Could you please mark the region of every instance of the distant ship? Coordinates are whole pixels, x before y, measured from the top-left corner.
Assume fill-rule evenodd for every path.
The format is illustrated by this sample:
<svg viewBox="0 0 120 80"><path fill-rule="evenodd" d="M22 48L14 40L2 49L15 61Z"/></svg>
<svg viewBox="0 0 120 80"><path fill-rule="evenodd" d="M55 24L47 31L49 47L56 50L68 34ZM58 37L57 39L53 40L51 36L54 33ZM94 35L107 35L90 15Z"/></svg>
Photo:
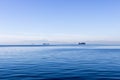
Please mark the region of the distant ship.
<svg viewBox="0 0 120 80"><path fill-rule="evenodd" d="M86 45L86 43L84 42L79 42L78 45Z"/></svg>
<svg viewBox="0 0 120 80"><path fill-rule="evenodd" d="M44 43L41 45L47 46L51 44L48 43Z"/></svg>

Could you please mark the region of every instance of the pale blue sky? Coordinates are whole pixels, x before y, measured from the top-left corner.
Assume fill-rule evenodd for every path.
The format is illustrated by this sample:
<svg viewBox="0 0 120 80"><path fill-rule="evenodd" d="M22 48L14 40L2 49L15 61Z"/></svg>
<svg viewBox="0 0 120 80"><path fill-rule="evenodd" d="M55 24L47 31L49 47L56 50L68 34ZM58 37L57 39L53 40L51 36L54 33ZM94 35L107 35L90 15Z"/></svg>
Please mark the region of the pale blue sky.
<svg viewBox="0 0 120 80"><path fill-rule="evenodd" d="M0 42L18 41L29 40L41 40L60 41L69 41L73 42L78 41L120 41L120 0L0 0Z"/></svg>

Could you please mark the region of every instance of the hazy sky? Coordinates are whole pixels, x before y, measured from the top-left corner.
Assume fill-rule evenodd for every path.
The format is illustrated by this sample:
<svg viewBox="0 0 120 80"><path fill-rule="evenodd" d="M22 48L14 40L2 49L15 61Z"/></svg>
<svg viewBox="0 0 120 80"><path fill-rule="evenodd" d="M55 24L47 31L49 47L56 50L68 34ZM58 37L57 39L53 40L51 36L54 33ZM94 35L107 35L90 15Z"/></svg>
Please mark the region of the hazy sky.
<svg viewBox="0 0 120 80"><path fill-rule="evenodd" d="M29 40L42 40L61 41L88 41L120 41L120 0L0 0L0 42L20 41Z"/></svg>

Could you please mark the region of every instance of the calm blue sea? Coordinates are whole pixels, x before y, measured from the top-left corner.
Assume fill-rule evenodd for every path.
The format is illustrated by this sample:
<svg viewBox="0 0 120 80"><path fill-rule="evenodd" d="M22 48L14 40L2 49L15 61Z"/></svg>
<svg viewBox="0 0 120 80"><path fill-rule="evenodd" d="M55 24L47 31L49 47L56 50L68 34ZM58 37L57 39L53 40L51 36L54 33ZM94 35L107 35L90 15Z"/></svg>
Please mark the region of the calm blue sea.
<svg viewBox="0 0 120 80"><path fill-rule="evenodd" d="M120 46L49 46L41 47L43 46L39 47L0 47L0 80L120 80Z"/></svg>

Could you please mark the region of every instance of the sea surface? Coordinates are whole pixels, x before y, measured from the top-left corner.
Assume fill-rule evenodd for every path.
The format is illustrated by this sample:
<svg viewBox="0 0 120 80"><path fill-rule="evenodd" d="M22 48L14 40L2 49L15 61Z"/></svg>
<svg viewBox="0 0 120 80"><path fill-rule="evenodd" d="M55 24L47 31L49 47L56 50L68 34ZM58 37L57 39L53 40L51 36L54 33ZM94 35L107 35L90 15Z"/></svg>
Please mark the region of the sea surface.
<svg viewBox="0 0 120 80"><path fill-rule="evenodd" d="M47 46L33 47L29 46L25 47L12 47L8 46L10 47L0 47L0 80L120 80L120 46Z"/></svg>

